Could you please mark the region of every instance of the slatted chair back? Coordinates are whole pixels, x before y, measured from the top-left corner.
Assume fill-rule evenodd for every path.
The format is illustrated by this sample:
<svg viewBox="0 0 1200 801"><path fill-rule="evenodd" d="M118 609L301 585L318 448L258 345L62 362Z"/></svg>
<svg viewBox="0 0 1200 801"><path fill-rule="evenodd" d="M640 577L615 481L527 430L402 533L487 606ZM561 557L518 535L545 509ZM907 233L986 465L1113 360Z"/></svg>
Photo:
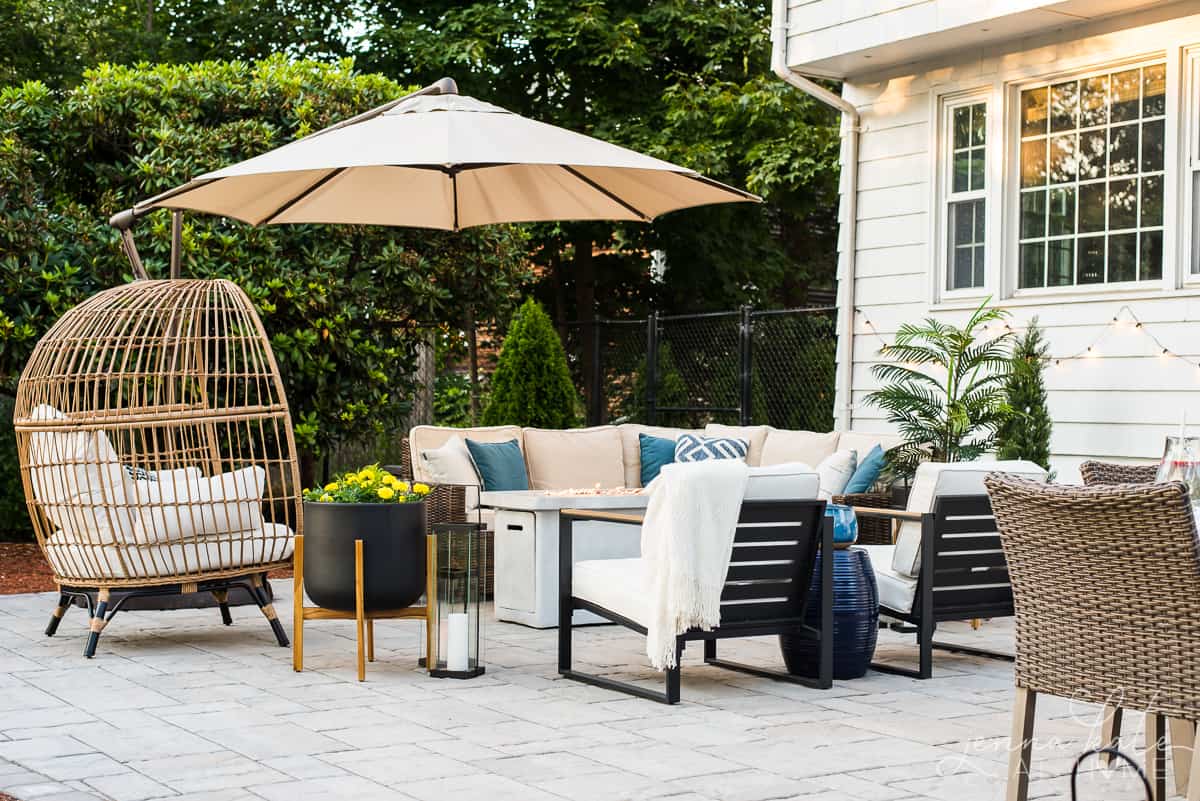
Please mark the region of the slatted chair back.
<svg viewBox="0 0 1200 801"><path fill-rule="evenodd" d="M925 543L932 543L932 547L923 547L922 554L923 561L913 613L920 614L928 604L934 621L940 621L1011 616L1013 612L1012 592L1007 565L989 500L986 495L950 495L938 497L923 524L932 530L924 533Z"/></svg>
<svg viewBox="0 0 1200 801"><path fill-rule="evenodd" d="M721 601L721 628L781 621L800 621L804 619L816 559L821 543L825 506L824 501L745 501L742 506Z"/></svg>
<svg viewBox="0 0 1200 801"><path fill-rule="evenodd" d="M1080 469L1084 485L1088 486L1153 483L1156 479L1158 469L1157 465L1136 465L1109 463L1096 461L1086 461L1081 464Z"/></svg>
<svg viewBox="0 0 1200 801"><path fill-rule="evenodd" d="M1018 687L1098 704L1120 700L1120 706L1188 720L1200 720L1200 671L1193 669L1200 650L1200 545L1187 490L1182 483L1085 487L1039 484L1009 476L991 475L986 481L1012 579L1016 610L1016 678Z"/></svg>

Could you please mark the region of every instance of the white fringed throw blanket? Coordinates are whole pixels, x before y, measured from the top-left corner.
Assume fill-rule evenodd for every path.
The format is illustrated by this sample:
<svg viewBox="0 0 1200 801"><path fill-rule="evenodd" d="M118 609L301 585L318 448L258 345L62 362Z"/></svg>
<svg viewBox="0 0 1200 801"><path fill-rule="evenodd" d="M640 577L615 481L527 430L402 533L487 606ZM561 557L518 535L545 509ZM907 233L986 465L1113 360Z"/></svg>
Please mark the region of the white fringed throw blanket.
<svg viewBox="0 0 1200 801"><path fill-rule="evenodd" d="M675 637L692 628L710 630L720 624L720 600L731 556L735 530L750 469L741 459L723 459L694 463L667 464L647 489L651 494L642 529L641 555L644 565L649 616L647 623L647 654L653 667L661 671L676 666Z"/></svg>

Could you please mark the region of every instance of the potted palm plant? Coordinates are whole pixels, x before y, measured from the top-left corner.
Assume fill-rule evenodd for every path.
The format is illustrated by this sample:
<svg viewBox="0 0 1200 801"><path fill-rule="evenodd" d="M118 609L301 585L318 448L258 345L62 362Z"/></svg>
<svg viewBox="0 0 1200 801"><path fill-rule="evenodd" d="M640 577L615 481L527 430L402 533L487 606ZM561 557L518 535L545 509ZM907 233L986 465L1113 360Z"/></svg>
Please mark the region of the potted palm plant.
<svg viewBox="0 0 1200 801"><path fill-rule="evenodd" d="M1009 346L1014 335L1007 323L1007 311L988 307L986 300L961 328L931 317L917 324L905 324L897 331L894 342L880 351L895 361L874 366L873 373L884 385L867 396L866 400L887 412L887 420L896 425L907 441L888 453L889 466L894 476L909 479L922 461L973 461L995 445L996 431L1009 412L1004 385L1012 368Z"/></svg>
<svg viewBox="0 0 1200 801"><path fill-rule="evenodd" d="M364 606L367 611L400 609L412 605L424 593L426 581L426 498L431 488L425 484L404 482L376 465L341 474L322 488L304 491L304 547L303 577L306 594L320 607L352 613L356 609L355 540L363 540L364 566Z"/></svg>

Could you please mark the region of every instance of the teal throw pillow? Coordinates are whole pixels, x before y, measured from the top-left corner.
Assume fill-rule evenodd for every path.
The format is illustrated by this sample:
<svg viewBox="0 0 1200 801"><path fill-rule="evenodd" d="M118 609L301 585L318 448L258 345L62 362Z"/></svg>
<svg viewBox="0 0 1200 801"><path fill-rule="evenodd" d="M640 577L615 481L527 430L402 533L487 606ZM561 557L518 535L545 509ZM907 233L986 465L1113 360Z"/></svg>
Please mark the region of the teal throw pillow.
<svg viewBox="0 0 1200 801"><path fill-rule="evenodd" d="M496 443L487 443L466 439L466 444L481 479L483 491L498 491L529 490L528 477L521 450L517 439Z"/></svg>
<svg viewBox="0 0 1200 801"><path fill-rule="evenodd" d="M639 434L639 444L641 468L640 472L641 486L645 487L658 475L664 465L675 462L675 441L671 439L644 434Z"/></svg>
<svg viewBox="0 0 1200 801"><path fill-rule="evenodd" d="M884 451L881 446L877 444L858 465L842 492L848 494L868 492L875 484L883 470L885 463Z"/></svg>

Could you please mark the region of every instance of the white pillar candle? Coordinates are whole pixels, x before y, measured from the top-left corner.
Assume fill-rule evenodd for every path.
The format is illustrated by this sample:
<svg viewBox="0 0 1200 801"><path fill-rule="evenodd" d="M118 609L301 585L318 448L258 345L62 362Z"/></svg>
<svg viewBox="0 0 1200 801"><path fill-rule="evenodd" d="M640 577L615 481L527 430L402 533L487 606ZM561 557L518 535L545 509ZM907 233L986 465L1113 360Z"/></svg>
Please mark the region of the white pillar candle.
<svg viewBox="0 0 1200 801"><path fill-rule="evenodd" d="M447 668L452 671L464 672L468 670L469 656L469 622L467 613L450 613L448 617L448 651Z"/></svg>

